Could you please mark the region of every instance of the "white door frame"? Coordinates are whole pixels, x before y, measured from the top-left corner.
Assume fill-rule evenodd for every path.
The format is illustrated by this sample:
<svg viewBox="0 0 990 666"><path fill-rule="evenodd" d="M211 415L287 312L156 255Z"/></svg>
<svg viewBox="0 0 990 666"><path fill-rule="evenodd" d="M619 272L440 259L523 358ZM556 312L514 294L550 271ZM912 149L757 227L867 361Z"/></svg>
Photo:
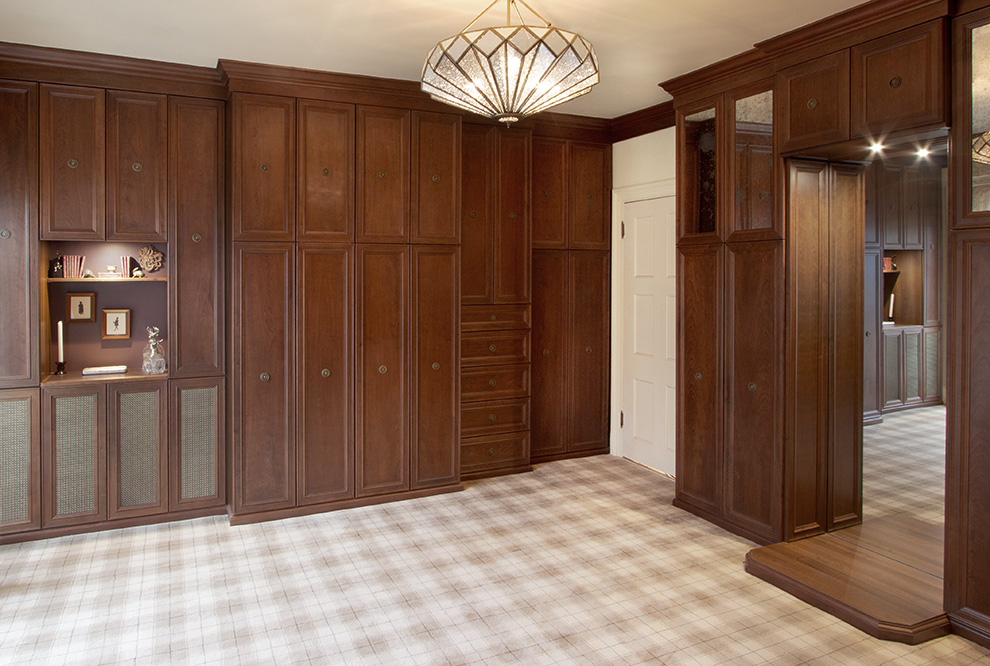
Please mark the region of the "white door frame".
<svg viewBox="0 0 990 666"><path fill-rule="evenodd" d="M611 319L610 372L611 389L610 394L610 454L623 457L623 439L620 427L620 417L623 381L623 341L622 328L624 303L622 301L622 282L624 262L624 246L621 234L621 225L623 209L627 203L676 195L676 179L672 178L664 180L612 189L611 300L610 315Z"/></svg>

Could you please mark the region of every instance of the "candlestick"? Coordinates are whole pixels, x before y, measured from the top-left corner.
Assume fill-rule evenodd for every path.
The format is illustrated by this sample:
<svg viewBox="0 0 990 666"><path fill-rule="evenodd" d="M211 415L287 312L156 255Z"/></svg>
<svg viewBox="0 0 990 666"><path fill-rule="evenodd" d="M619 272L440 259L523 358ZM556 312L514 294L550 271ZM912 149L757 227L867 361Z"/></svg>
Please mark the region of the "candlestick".
<svg viewBox="0 0 990 666"><path fill-rule="evenodd" d="M57 359L59 363L64 363L64 351L63 328L63 321L58 321L57 326L57 339L58 349L57 351L58 355Z"/></svg>

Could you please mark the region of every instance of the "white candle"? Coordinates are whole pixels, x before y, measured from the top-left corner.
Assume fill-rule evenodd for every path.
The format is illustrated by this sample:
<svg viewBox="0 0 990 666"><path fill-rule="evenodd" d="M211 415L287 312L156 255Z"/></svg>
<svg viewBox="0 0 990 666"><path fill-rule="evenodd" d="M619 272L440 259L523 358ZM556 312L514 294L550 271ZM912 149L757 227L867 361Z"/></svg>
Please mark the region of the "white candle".
<svg viewBox="0 0 990 666"><path fill-rule="evenodd" d="M889 320L892 321L894 320L893 314L894 312L894 299L895 295L892 293L890 298L889 309Z"/></svg>
<svg viewBox="0 0 990 666"><path fill-rule="evenodd" d="M63 329L63 321L58 321L57 326L58 359L60 363L64 362L64 352Z"/></svg>

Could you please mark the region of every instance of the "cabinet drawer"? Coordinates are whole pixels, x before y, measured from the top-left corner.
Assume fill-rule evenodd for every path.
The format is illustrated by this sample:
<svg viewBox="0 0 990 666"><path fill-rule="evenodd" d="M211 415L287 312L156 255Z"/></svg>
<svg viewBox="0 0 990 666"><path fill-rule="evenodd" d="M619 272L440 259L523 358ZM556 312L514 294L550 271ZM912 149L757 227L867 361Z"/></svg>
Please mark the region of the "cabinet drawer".
<svg viewBox="0 0 990 666"><path fill-rule="evenodd" d="M462 307L461 322L461 331L484 331L497 330L528 329L531 325L531 306L526 304L519 305L492 305L466 306Z"/></svg>
<svg viewBox="0 0 990 666"><path fill-rule="evenodd" d="M511 330L509 331L469 333L462 334L461 347L461 354L462 366L470 366L521 363L528 362L530 358L530 330Z"/></svg>
<svg viewBox="0 0 990 666"><path fill-rule="evenodd" d="M528 464L530 459L529 446L529 432L524 432L501 435L471 438L461 441L461 473L466 473L489 469Z"/></svg>
<svg viewBox="0 0 990 666"><path fill-rule="evenodd" d="M491 401L464 404L461 409L461 436L466 437L478 435L486 435L523 430L528 430L530 425L529 398L522 399Z"/></svg>
<svg viewBox="0 0 990 666"><path fill-rule="evenodd" d="M461 376L461 401L466 402L500 399L529 397L530 393L530 364L521 365L489 366L463 369Z"/></svg>

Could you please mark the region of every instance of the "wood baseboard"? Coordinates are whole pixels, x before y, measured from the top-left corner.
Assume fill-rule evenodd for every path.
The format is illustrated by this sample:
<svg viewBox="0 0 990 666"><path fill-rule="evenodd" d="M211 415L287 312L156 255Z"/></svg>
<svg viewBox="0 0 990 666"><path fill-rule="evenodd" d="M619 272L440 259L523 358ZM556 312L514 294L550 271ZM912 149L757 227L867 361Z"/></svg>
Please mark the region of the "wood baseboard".
<svg viewBox="0 0 990 666"><path fill-rule="evenodd" d="M731 533L744 538L756 544L763 545L768 545L776 542L767 539L766 537L751 532L731 522L726 520L720 515L675 497L671 504L675 507L686 511L706 520Z"/></svg>
<svg viewBox="0 0 990 666"><path fill-rule="evenodd" d="M610 449L606 448L581 451L568 452L531 456L531 461L533 464L550 462L558 460L574 459L599 455L608 454Z"/></svg>
<svg viewBox="0 0 990 666"><path fill-rule="evenodd" d="M529 464L507 467L469 472L462 472L461 477L461 481L472 481L481 479L490 478L520 473L531 472L534 468Z"/></svg>
<svg viewBox="0 0 990 666"><path fill-rule="evenodd" d="M953 632L990 650L990 617L969 608L963 608L957 611L952 611L948 615Z"/></svg>

